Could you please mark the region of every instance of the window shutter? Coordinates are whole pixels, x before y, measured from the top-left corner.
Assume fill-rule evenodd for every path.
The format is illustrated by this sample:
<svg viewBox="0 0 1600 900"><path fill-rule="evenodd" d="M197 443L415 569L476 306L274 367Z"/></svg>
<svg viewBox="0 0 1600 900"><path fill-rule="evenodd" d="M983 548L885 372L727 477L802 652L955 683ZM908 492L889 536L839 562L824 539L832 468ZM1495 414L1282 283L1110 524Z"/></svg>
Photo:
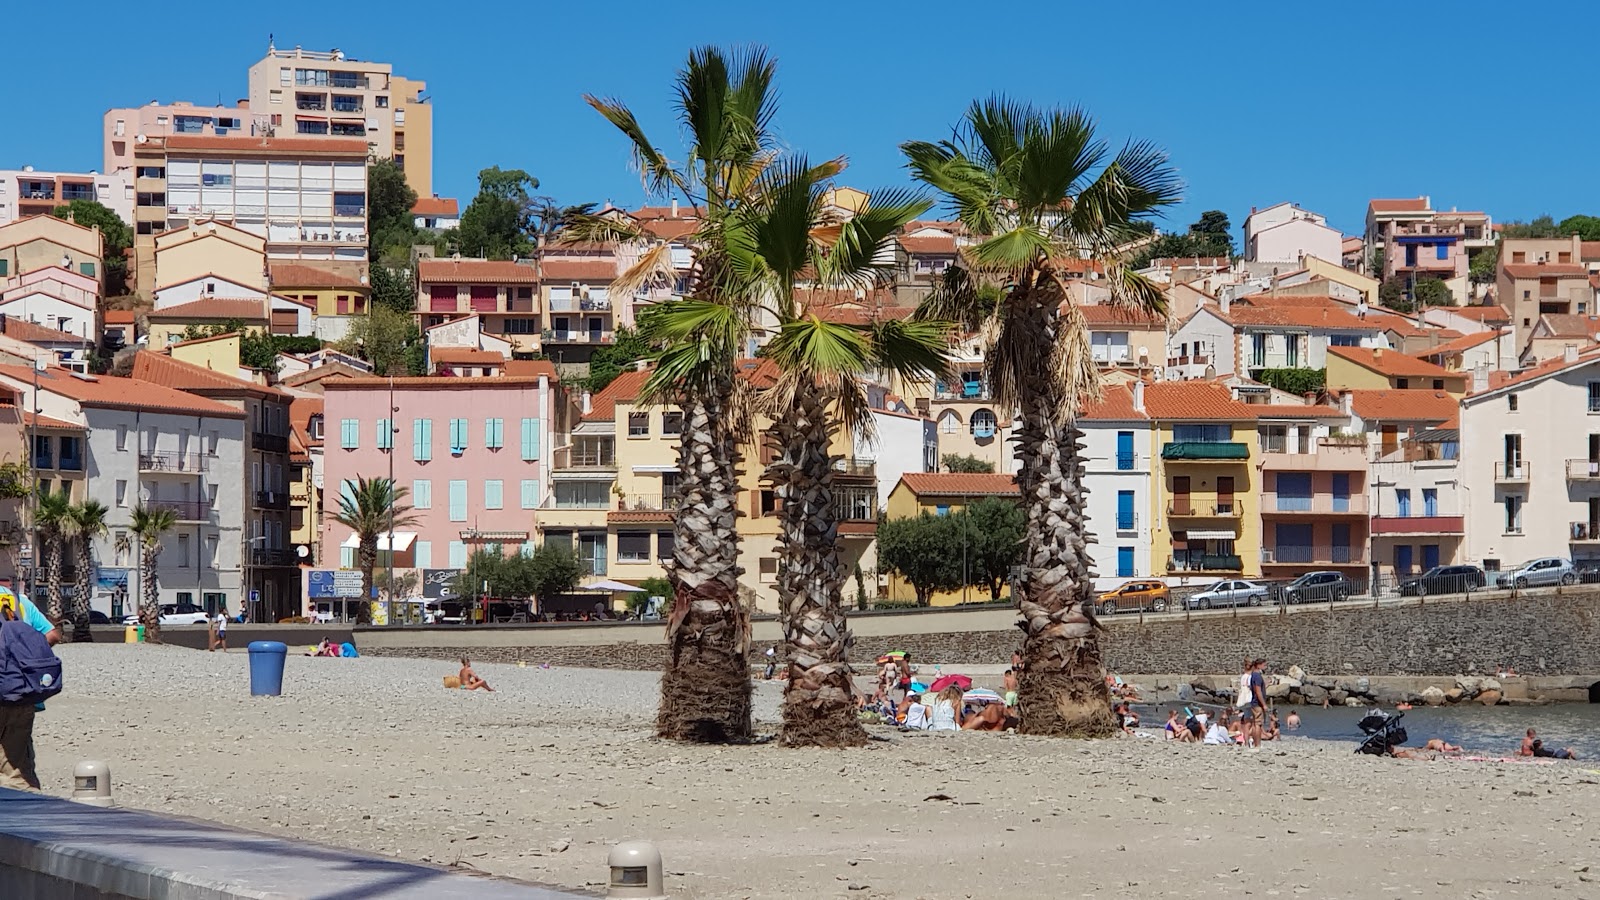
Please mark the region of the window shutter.
<svg viewBox="0 0 1600 900"><path fill-rule="evenodd" d="M449 485L449 515L450 521L463 522L467 520L467 480L450 480Z"/></svg>
<svg viewBox="0 0 1600 900"><path fill-rule="evenodd" d="M414 424L413 440L414 444L414 461L431 461L431 419L415 419Z"/></svg>
<svg viewBox="0 0 1600 900"><path fill-rule="evenodd" d="M452 453L461 453L467 447L467 419L453 418L450 422L450 445Z"/></svg>
<svg viewBox="0 0 1600 900"><path fill-rule="evenodd" d="M539 501L539 480L521 480L521 509L537 509Z"/></svg>
<svg viewBox="0 0 1600 900"><path fill-rule="evenodd" d="M503 447L503 419L499 418L486 419L485 430L485 444L487 448L498 449Z"/></svg>
<svg viewBox="0 0 1600 900"><path fill-rule="evenodd" d="M376 446L380 449L392 449L393 441L393 424L391 419L385 418L377 421L376 428Z"/></svg>
<svg viewBox="0 0 1600 900"><path fill-rule="evenodd" d="M352 418L341 419L341 448L346 449L356 449L359 445L359 420Z"/></svg>
<svg viewBox="0 0 1600 900"><path fill-rule="evenodd" d="M431 480L413 479L411 499L413 508L420 510L431 509Z"/></svg>
<svg viewBox="0 0 1600 900"><path fill-rule="evenodd" d="M485 480L485 509L503 509L503 480Z"/></svg>
<svg viewBox="0 0 1600 900"><path fill-rule="evenodd" d="M432 568L431 546L431 542L418 540L414 545L414 558L417 568Z"/></svg>
<svg viewBox="0 0 1600 900"><path fill-rule="evenodd" d="M448 549L448 566L451 568L460 569L466 567L467 557L466 547L464 543L460 541L450 541Z"/></svg>
<svg viewBox="0 0 1600 900"><path fill-rule="evenodd" d="M521 437L522 459L526 461L536 460L539 456L539 443L538 422L537 418L522 418L521 423Z"/></svg>

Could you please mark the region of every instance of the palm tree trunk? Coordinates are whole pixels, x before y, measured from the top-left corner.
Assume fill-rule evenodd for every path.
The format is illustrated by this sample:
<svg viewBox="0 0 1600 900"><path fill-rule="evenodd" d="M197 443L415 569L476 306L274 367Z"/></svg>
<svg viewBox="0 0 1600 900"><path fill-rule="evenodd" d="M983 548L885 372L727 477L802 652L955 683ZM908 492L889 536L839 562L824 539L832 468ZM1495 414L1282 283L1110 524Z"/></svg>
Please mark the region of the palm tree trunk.
<svg viewBox="0 0 1600 900"><path fill-rule="evenodd" d="M47 597L46 611L52 623L59 625L65 619L65 606L61 588L61 542L58 535L47 533L41 536L44 554L44 567Z"/></svg>
<svg viewBox="0 0 1600 900"><path fill-rule="evenodd" d="M1084 512L1082 433L1062 410L1063 405L1048 371L1032 371L1018 378L1020 425L1015 435L1020 470L1017 478L1027 519L1022 579L1016 590L1025 638L1023 649L1025 667L1020 680L1018 695L1021 733L1057 736L1101 737L1115 732L1098 639L1099 626L1092 617L1093 586ZM1060 320L1046 293L1043 299L1036 294L1013 299L1022 308L1007 328L1018 328L1036 342L1032 359L1054 359Z"/></svg>
<svg viewBox="0 0 1600 900"><path fill-rule="evenodd" d="M362 600L357 605L357 624L371 624L373 620L375 602L372 598L377 555L376 537L363 537L360 542L358 553L358 562L363 574L362 587Z"/></svg>
<svg viewBox="0 0 1600 900"><path fill-rule="evenodd" d="M154 545L146 545L142 559L143 568L141 573L142 587L139 612L140 620L145 627L146 642L160 642L159 601L159 580L157 570L157 561L161 551L159 541Z"/></svg>
<svg viewBox="0 0 1600 900"><path fill-rule="evenodd" d="M864 744L868 739L856 713L848 654L852 640L843 610L842 593L847 574L839 550L837 514L832 493L833 461L829 452L829 407L820 391L813 390L796 398L796 407L776 422L772 430L783 455L766 469L782 507L779 514L783 537L777 590L784 610L789 674L784 693L781 741L786 746L844 747Z"/></svg>
<svg viewBox="0 0 1600 900"><path fill-rule="evenodd" d="M77 576L75 584L72 621L74 626L71 633L71 642L92 642L93 638L90 626L91 599L93 587L92 569L93 561L91 537L80 536L77 541Z"/></svg>
<svg viewBox="0 0 1600 900"><path fill-rule="evenodd" d="M668 573L673 589L673 605L667 624L668 655L662 677L657 732L661 737L683 741L718 743L749 741L751 734L750 619L738 597L738 441L726 414L732 390L731 373L707 395L682 398L684 425L679 448L679 506L674 525L674 559Z"/></svg>

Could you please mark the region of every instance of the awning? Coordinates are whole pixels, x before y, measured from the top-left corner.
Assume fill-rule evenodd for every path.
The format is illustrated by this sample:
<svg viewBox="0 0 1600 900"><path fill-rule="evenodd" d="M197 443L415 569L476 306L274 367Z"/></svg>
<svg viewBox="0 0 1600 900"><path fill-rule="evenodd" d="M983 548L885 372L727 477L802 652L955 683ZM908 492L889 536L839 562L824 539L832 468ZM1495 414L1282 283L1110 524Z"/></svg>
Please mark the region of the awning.
<svg viewBox="0 0 1600 900"><path fill-rule="evenodd" d="M405 552L410 549L417 536L414 532L397 532L394 537L399 545L397 552ZM377 541L377 551L386 552L390 550L390 533L379 533ZM359 549L360 541L357 535L353 534L340 545L344 548Z"/></svg>
<svg viewBox="0 0 1600 900"><path fill-rule="evenodd" d="M1459 441L1459 429L1449 429L1437 428L1424 430L1417 433L1412 437L1413 441L1419 443L1447 443Z"/></svg>
<svg viewBox="0 0 1600 900"><path fill-rule="evenodd" d="M679 471L679 467L674 464L670 465L633 465L632 470L635 474L658 473L671 473Z"/></svg>
<svg viewBox="0 0 1600 900"><path fill-rule="evenodd" d="M612 580L601 580L588 585L584 585L581 589L588 590L619 592L643 592L643 588Z"/></svg>
<svg viewBox="0 0 1600 900"><path fill-rule="evenodd" d="M1186 533L1187 539L1191 541L1198 540L1236 540L1238 537L1237 533L1232 531L1203 531L1191 530Z"/></svg>

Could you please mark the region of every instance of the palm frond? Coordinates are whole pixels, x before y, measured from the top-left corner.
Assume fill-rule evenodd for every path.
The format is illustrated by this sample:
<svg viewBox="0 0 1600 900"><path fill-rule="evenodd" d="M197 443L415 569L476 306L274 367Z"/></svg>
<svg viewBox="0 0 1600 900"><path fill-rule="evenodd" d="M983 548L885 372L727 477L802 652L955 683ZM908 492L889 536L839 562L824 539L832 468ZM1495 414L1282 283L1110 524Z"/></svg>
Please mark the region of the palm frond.
<svg viewBox="0 0 1600 900"><path fill-rule="evenodd" d="M969 249L969 256L979 268L998 270L1019 270L1049 255L1054 249L1049 235L1033 224L1020 224L1009 230L989 238Z"/></svg>
<svg viewBox="0 0 1600 900"><path fill-rule="evenodd" d="M1165 153L1145 142L1126 146L1076 198L1070 214L1063 218L1057 230L1073 243L1099 258L1108 258L1134 234L1133 225L1181 199L1181 181L1168 163Z"/></svg>
<svg viewBox="0 0 1600 900"><path fill-rule="evenodd" d="M1063 212L1063 203L1072 202L1080 181L1099 164L1106 154L1105 142L1096 139L1094 122L1080 108L1042 112L1027 130L1024 151L1019 157L1014 177L1017 206L1027 220L1036 220Z"/></svg>
<svg viewBox="0 0 1600 900"><path fill-rule="evenodd" d="M993 173L974 163L949 142L934 143L914 141L901 144L902 153L908 158L908 166L914 178L945 195L949 209L973 234L986 235L1000 231L1001 215Z"/></svg>
<svg viewBox="0 0 1600 900"><path fill-rule="evenodd" d="M888 243L901 228L931 208L931 202L906 189L888 189L872 193L866 206L850 219L840 224L826 255L818 260L818 274L823 281L831 283L863 283L873 281L892 261L892 254L884 258Z"/></svg>
<svg viewBox="0 0 1600 900"><path fill-rule="evenodd" d="M642 288L659 284L672 284L678 275L672 259L672 245L663 242L655 245L642 254L638 260L611 283L610 290L613 296L620 298L631 298Z"/></svg>
<svg viewBox="0 0 1600 900"><path fill-rule="evenodd" d="M569 216L555 234L557 244L592 243L625 243L644 239L648 236L638 224L624 215L585 213Z"/></svg>
<svg viewBox="0 0 1600 900"><path fill-rule="evenodd" d="M868 327L873 367L907 381L922 383L948 374L950 363L949 339L953 326L949 321L885 319L873 322Z"/></svg>
<svg viewBox="0 0 1600 900"><path fill-rule="evenodd" d="M981 100L974 101L967 110L958 133L966 156L999 173L1010 182L1020 161L1031 125L1038 117L1037 111L1031 106L997 94Z"/></svg>
<svg viewBox="0 0 1600 900"><path fill-rule="evenodd" d="M777 107L777 95L773 88L776 72L776 61L769 57L765 49L757 46L736 51L730 61L730 67L734 72L732 89L726 99L728 112L753 139L756 151L765 150L770 136L769 128Z"/></svg>
<svg viewBox="0 0 1600 900"><path fill-rule="evenodd" d="M797 408L796 398L802 393L821 390L835 409L839 424L870 439L871 419L859 378L873 366L874 354L869 333L861 328L825 321L813 314L781 323L777 334L765 347L766 356L776 364L781 374L775 384L763 393L758 407L769 416L782 416Z"/></svg>
<svg viewBox="0 0 1600 900"><path fill-rule="evenodd" d="M990 324L1000 313L1003 294L999 288L980 282L970 270L963 266L949 266L927 296L923 298L912 316L914 320L951 322L969 332L980 331Z"/></svg>
<svg viewBox="0 0 1600 900"><path fill-rule="evenodd" d="M649 316L639 321L641 336L661 349L655 357L655 367L641 389L640 402L650 404L674 402L686 393L703 390L715 380L730 377L733 363L749 330L748 318L744 311L732 305L700 300L688 299L657 304L651 307Z"/></svg>
<svg viewBox="0 0 1600 900"><path fill-rule="evenodd" d="M674 189L688 191L688 186L673 168L670 162L647 138L633 113L624 104L617 100L585 94L584 99L587 103L628 137L632 145L633 162L638 169L645 188L652 194L663 195Z"/></svg>

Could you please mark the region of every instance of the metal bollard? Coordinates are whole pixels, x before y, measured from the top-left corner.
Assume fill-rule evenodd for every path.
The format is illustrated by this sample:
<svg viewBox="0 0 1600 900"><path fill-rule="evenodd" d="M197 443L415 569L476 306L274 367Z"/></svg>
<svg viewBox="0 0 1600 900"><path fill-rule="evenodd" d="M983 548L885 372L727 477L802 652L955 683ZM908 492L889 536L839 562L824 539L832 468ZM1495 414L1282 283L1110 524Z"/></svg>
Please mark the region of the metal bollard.
<svg viewBox="0 0 1600 900"><path fill-rule="evenodd" d="M103 762L92 760L85 760L78 762L74 768L74 788L70 799L77 802L100 807L110 807L114 805L111 794L111 786L108 766Z"/></svg>
<svg viewBox="0 0 1600 900"><path fill-rule="evenodd" d="M607 897L634 900L666 900L661 855L653 843L642 841L620 843L613 847L608 856L609 875Z"/></svg>

